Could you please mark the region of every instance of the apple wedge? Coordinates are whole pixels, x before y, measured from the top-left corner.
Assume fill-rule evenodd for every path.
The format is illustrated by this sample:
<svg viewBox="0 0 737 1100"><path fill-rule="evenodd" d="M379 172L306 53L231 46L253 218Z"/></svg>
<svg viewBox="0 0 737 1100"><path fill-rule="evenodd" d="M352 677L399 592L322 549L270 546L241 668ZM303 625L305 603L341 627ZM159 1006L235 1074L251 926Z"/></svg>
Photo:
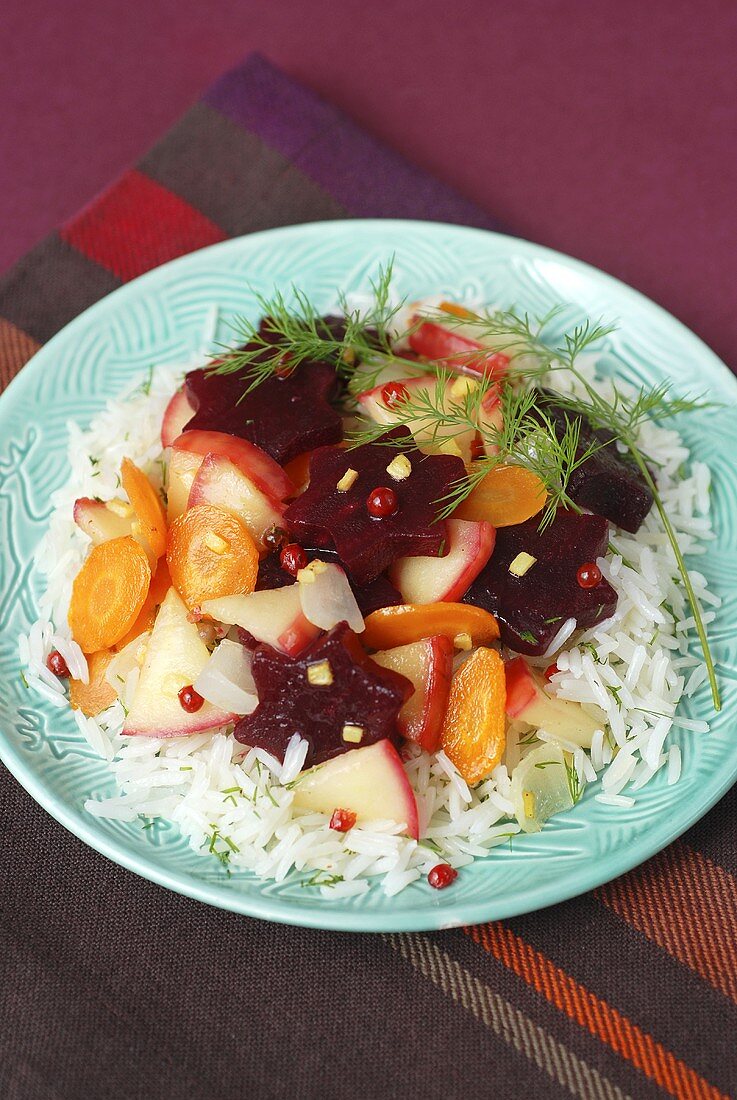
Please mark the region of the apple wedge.
<svg viewBox="0 0 737 1100"><path fill-rule="evenodd" d="M281 502L293 495L296 488L281 466L256 445L244 439L216 431L191 430L186 431L171 443L173 449L199 455L201 459L211 452L228 459L262 492L273 499Z"/></svg>
<svg viewBox="0 0 737 1100"><path fill-rule="evenodd" d="M594 732L598 729L603 729L607 719L602 711L600 717L592 717L578 702L561 699L548 693L545 689L543 680L521 656L505 664L506 685L507 689L506 710L508 717L522 721L555 737L585 748L590 748Z"/></svg>
<svg viewBox="0 0 737 1100"><path fill-rule="evenodd" d="M496 530L492 525L484 521L452 520L447 520L448 542L448 552L444 557L426 556L409 556L398 558L389 569L389 578L394 586L400 591L405 602L415 604L458 601L465 593L489 560L495 544Z"/></svg>
<svg viewBox="0 0 737 1100"><path fill-rule="evenodd" d="M372 658L375 662L404 676L414 685L415 692L403 705L398 715L397 728L406 739L419 743L427 752L435 752L438 747L446 712L453 670L454 648L451 639L442 634L373 654Z"/></svg>
<svg viewBox="0 0 737 1100"><path fill-rule="evenodd" d="M257 591L247 595L226 596L203 602L201 612L225 624L239 626L250 633L257 641L265 643L291 656L297 655L311 641L320 634L320 629L308 621L302 610L299 585L292 585L277 589Z"/></svg>
<svg viewBox="0 0 737 1100"><path fill-rule="evenodd" d="M196 411L191 404L183 387L182 386L172 397L167 406L162 420L161 439L163 448L171 446L184 430L185 426L194 415Z"/></svg>
<svg viewBox="0 0 737 1100"><path fill-rule="evenodd" d="M443 367L475 376L488 377L504 375L509 365L509 356L464 333L460 324L450 327L428 320L418 325L409 336L409 344L414 352L426 359L442 362ZM478 334L476 326L468 326L468 330ZM412 320L416 324L421 318L417 314ZM500 341L503 347L506 342Z"/></svg>
<svg viewBox="0 0 737 1100"><path fill-rule="evenodd" d="M114 538L131 535L134 516L133 508L128 502L118 499L107 502L91 498L79 498L75 502L73 510L73 518L78 527L87 534L95 545Z"/></svg>
<svg viewBox="0 0 737 1100"><path fill-rule="evenodd" d="M169 526L186 510L192 486L201 465L204 460L204 456L189 451L171 448L167 472L167 522Z"/></svg>
<svg viewBox="0 0 737 1100"><path fill-rule="evenodd" d="M414 420L403 421L412 433L419 449L426 453L447 453L462 457L466 462L470 461L476 432L472 429L459 432L455 426L450 425L445 429L439 430L436 425L430 425L426 416L422 415L418 408L418 415ZM394 409L385 402L384 387L380 385L358 395L356 400L364 415L378 423L395 424L396 420ZM430 393L434 402L438 382L435 376L426 374L403 380L402 384L407 391L409 401L421 401L423 394ZM461 392L453 390L459 380L452 380L445 385L442 404L447 407L458 401ZM471 385L477 384L469 380Z"/></svg>
<svg viewBox="0 0 737 1100"><path fill-rule="evenodd" d="M388 740L381 740L372 745L349 751L303 773L296 782L294 789L294 806L331 815L336 808L355 812L360 823L372 820L390 820L405 827L407 834L414 839L419 839L419 827L416 800L397 751Z"/></svg>
<svg viewBox="0 0 737 1100"><path fill-rule="evenodd" d="M208 662L210 654L195 625L188 620L186 607L175 589L171 587L160 608L148 643L141 673L130 710L121 731L127 736L175 737L202 732L226 725L238 716L223 711L206 702L194 713L185 712L179 701L178 694L182 687L192 684Z"/></svg>
<svg viewBox="0 0 737 1100"><path fill-rule="evenodd" d="M210 504L235 514L241 519L257 543L263 548L265 535L274 527L281 524L284 508L281 503L266 495L227 458L219 454L209 453L204 459L198 469L190 490L187 507L191 508L201 504Z"/></svg>

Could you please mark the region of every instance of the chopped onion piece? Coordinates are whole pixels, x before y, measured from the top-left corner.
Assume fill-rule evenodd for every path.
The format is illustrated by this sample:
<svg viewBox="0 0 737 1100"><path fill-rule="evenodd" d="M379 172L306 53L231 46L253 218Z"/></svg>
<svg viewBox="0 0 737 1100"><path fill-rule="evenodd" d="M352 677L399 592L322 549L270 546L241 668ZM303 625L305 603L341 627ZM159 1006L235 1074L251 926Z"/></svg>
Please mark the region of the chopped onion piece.
<svg viewBox="0 0 737 1100"><path fill-rule="evenodd" d="M310 623L324 630L329 630L339 623L345 621L353 631L358 633L364 631L364 621L343 569L334 563L313 562L312 565L301 571L298 577L300 599L303 613Z"/></svg>
<svg viewBox="0 0 737 1100"><path fill-rule="evenodd" d="M242 644L225 639L216 648L193 685L195 691L211 704L227 712L241 715L250 714L259 705L251 669L252 655Z"/></svg>
<svg viewBox="0 0 737 1100"><path fill-rule="evenodd" d="M512 772L510 796L521 828L526 832L536 832L540 830L544 822L554 815L570 808L574 805L569 782L567 761L562 750L551 743L544 743L524 757Z"/></svg>

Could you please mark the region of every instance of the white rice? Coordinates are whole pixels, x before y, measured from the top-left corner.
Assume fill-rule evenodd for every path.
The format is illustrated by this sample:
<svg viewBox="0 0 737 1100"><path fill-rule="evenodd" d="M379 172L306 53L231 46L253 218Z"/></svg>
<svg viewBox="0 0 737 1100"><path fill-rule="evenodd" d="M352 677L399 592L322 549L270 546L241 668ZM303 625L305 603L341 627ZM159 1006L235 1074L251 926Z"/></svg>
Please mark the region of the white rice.
<svg viewBox="0 0 737 1100"><path fill-rule="evenodd" d="M295 735L281 764L259 748L247 751L225 730L170 740L121 736L124 708L118 703L95 719L73 712L81 738L110 765L120 793L109 799L88 798L84 807L96 817L151 825L156 818L176 822L194 850L216 857L229 872L242 869L279 882L295 871L305 884L330 897L351 897L367 891L369 878L380 877L385 895L394 896L443 859L458 869L520 833L510 798L510 778L505 764L472 790L441 751L433 758L408 746L405 767L417 800L421 834L419 843L404 836L393 822L368 822L344 835L329 829L327 816L293 809L293 784L303 764L308 745ZM675 728L688 737L703 736L708 723L674 716L679 700L703 687L707 675L702 661L687 652L694 623L678 578L674 557L657 515L652 512L637 535L612 530L616 554L598 563L619 596L613 617L575 637L575 619L566 621L539 665L545 665L563 644L574 642L557 656L558 671L550 683L559 697L576 701L607 719L586 752L573 743L556 742L571 753L580 786L600 780L596 801L615 811L635 806L634 795L664 767L667 784L677 783L682 769L682 749L669 741ZM87 682L87 662L65 626L71 586L89 544L72 519L72 505L79 495L110 499L119 493L119 464L125 455L144 467L156 483L165 477L159 434L163 410L191 362L158 367L144 384L106 406L85 431L69 423L71 475L66 485L52 496L53 511L46 535L36 550L35 563L46 582L37 620L19 642L19 656L29 686L54 707L67 708L66 686L45 667L49 651L59 649L74 677ZM704 553L710 539L710 470L697 461L683 474L688 454L676 432L647 423L641 430L640 445L658 470L660 493L685 553ZM720 606L700 572L690 573L699 602L713 608ZM207 343L211 343L217 323L217 310L208 319ZM124 700L130 703L136 677L126 685ZM576 388L557 371L556 386ZM544 730L539 741L555 741Z"/></svg>

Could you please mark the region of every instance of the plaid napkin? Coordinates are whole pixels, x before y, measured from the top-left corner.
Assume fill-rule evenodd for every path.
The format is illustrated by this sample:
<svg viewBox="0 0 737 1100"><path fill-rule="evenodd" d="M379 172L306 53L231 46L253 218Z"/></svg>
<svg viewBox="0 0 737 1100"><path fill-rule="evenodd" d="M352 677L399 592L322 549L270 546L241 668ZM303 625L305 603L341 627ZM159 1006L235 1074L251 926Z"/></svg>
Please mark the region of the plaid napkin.
<svg viewBox="0 0 737 1100"><path fill-rule="evenodd" d="M0 888L2 978L0 982L0 1094L9 1100L57 1098L364 1097L553 1097L725 1097L737 1088L737 790L688 834L641 868L592 894L532 915L446 933L367 936L315 932L252 921L176 896L109 863L50 820L3 769L0 780L3 815ZM216 83L144 159L0 279L0 384L4 386L36 349L86 306L157 264L230 236L287 223L353 216L415 217L497 228L493 219L384 148L338 112L258 57L252 57Z"/></svg>

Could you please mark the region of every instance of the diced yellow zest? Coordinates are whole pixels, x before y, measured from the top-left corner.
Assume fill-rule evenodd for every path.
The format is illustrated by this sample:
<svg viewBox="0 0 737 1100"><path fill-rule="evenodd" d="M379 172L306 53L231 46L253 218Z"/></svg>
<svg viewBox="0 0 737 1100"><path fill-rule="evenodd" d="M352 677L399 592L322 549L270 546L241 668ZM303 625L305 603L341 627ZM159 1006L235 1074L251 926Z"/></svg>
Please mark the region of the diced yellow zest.
<svg viewBox="0 0 737 1100"><path fill-rule="evenodd" d="M534 792L527 790L523 792L523 807L526 818L533 820L535 819L536 803Z"/></svg>
<svg viewBox="0 0 737 1100"><path fill-rule="evenodd" d="M362 741L364 733L363 727L352 724L345 724L343 727L342 736L344 741L348 743L358 744Z"/></svg>
<svg viewBox="0 0 737 1100"><path fill-rule="evenodd" d="M412 468L411 462L404 453L394 457L387 467L386 470L392 479L399 481L405 480L411 474Z"/></svg>
<svg viewBox="0 0 737 1100"><path fill-rule="evenodd" d="M451 397L456 400L462 400L468 393L478 389L480 384L478 380L467 376L461 376L452 383L450 390Z"/></svg>
<svg viewBox="0 0 737 1100"><path fill-rule="evenodd" d="M220 536L213 532L207 532L203 539L204 544L214 553L218 555L223 555L228 549L228 542Z"/></svg>
<svg viewBox="0 0 737 1100"><path fill-rule="evenodd" d="M535 563L538 559L524 551L517 554L510 564L508 568L509 573L517 577L521 577L525 575Z"/></svg>
<svg viewBox="0 0 737 1100"><path fill-rule="evenodd" d="M352 468L349 468L340 479L337 483L336 487L339 492L347 492L354 484L358 478L358 471Z"/></svg>
<svg viewBox="0 0 737 1100"><path fill-rule="evenodd" d="M446 439L439 445L437 449L439 453L461 458L463 457L462 453L454 439Z"/></svg>
<svg viewBox="0 0 737 1100"><path fill-rule="evenodd" d="M118 499L112 499L105 504L106 508L114 514L122 518L130 518L133 514L133 507L128 503Z"/></svg>
<svg viewBox="0 0 737 1100"><path fill-rule="evenodd" d="M333 682L333 673L328 659L314 663L308 666L307 671L308 682L314 686L330 686Z"/></svg>
<svg viewBox="0 0 737 1100"><path fill-rule="evenodd" d="M456 635L453 640L454 647L458 650L465 651L471 650L473 644L472 639L470 634L466 632L461 632Z"/></svg>

